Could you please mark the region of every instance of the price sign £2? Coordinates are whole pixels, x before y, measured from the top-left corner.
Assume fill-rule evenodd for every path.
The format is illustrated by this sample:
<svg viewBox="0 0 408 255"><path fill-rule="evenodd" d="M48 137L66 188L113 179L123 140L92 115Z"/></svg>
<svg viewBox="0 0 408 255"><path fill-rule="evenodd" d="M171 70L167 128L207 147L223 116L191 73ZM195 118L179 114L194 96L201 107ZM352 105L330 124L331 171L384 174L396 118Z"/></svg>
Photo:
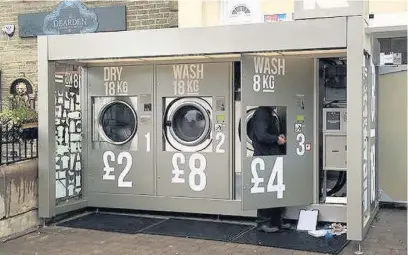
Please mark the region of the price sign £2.
<svg viewBox="0 0 408 255"><path fill-rule="evenodd" d="M116 177L114 173L115 172L115 168L111 166L111 162L117 162L117 164L121 165L125 163L125 165L122 171L119 175L118 180L118 187L126 188L130 188L134 186L132 181L125 181L125 179L129 172L132 166L133 161L132 159L132 155L128 152L124 151L119 153L117 157L117 159L115 153L111 151L105 151L103 155L103 159L104 169L103 167L104 174L102 178L104 180L111 181L115 181Z"/></svg>

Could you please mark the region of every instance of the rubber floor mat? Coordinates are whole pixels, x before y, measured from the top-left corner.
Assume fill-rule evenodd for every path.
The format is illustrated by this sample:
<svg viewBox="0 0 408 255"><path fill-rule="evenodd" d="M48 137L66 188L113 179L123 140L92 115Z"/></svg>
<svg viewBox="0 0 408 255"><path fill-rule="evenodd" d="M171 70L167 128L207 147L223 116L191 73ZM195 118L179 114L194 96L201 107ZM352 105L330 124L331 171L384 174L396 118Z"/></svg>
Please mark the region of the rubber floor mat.
<svg viewBox="0 0 408 255"><path fill-rule="evenodd" d="M346 233L340 236L334 236L329 239L322 237L318 238L311 236L307 233L294 231L292 230L275 233L266 233L260 232L255 229L252 229L236 239L232 240L233 243L245 244L262 246L303 251L330 254L339 254L348 243L349 242L346 237Z"/></svg>
<svg viewBox="0 0 408 255"><path fill-rule="evenodd" d="M182 237L227 242L253 227L248 225L240 224L235 224L223 222L205 221L194 220L180 219L175 219L173 218L156 225L143 231L144 234L161 235Z"/></svg>
<svg viewBox="0 0 408 255"><path fill-rule="evenodd" d="M58 226L73 228L89 229L94 230L112 232L122 233L129 234L134 234L148 227L163 221L163 219L150 218L125 215L106 214L100 213L95 213L76 218L62 223L56 224Z"/></svg>

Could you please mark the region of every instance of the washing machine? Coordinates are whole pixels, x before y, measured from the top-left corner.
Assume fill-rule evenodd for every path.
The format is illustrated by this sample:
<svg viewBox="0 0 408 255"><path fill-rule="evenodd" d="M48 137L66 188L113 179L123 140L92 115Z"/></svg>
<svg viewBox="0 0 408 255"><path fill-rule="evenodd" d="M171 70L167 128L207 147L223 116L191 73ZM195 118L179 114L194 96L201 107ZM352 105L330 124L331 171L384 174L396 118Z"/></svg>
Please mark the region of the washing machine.
<svg viewBox="0 0 408 255"><path fill-rule="evenodd" d="M164 121L164 125L163 129L165 141L164 143L165 151L196 152L211 152L213 148L212 144L213 138L213 124L212 97L171 97L165 98L164 107L165 105Z"/></svg>
<svg viewBox="0 0 408 255"><path fill-rule="evenodd" d="M241 162L242 153L242 149L241 144L244 139L241 136L241 104L240 100L236 100L235 103L235 173L241 173L242 169ZM245 138L246 148L246 157L253 157L254 149L252 143L253 130L252 128L253 124L252 119L253 121L253 116L255 112L258 107L256 106L248 106L247 109L246 116L247 130L247 134ZM277 107L277 113L279 120L279 124L281 132L286 135L286 110L282 107Z"/></svg>
<svg viewBox="0 0 408 255"><path fill-rule="evenodd" d="M158 113L157 114L157 134L161 134L157 140L157 194L161 196L212 199L232 199L232 148L233 130L232 121L231 70L231 63L186 63L166 65L160 65L156 67Z"/></svg>
<svg viewBox="0 0 408 255"><path fill-rule="evenodd" d="M87 73L87 93L88 101L87 120L89 124L88 141L86 145L88 154L85 161L87 168L87 174L86 178L90 192L90 197L94 194L105 194L107 199L112 196L112 205L117 200L122 198L121 195L154 195L154 165L152 145L154 125L153 110L153 66L112 66L110 67L89 67Z"/></svg>

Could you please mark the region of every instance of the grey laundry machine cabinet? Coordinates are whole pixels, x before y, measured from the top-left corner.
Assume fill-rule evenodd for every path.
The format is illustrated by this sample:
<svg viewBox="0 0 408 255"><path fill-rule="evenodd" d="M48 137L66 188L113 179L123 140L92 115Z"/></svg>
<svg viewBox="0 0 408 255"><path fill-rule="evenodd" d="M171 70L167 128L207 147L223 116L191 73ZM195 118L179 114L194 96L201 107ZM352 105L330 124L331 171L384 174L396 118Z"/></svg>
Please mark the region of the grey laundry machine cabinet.
<svg viewBox="0 0 408 255"><path fill-rule="evenodd" d="M232 127L230 123L231 117L231 102L232 98L231 81L231 63L187 63L183 64L159 65L156 68L157 90L157 132L158 136L157 143L157 195L164 196L217 199L230 199L232 195L231 147Z"/></svg>
<svg viewBox="0 0 408 255"><path fill-rule="evenodd" d="M87 162L89 191L99 193L154 195L154 172L152 139L154 122L152 109L153 89L153 80L154 70L152 66L109 66L107 67L88 67L88 119L91 120L89 134L90 140L87 144L88 153Z"/></svg>
<svg viewBox="0 0 408 255"><path fill-rule="evenodd" d="M242 191L243 210L257 209L284 206L295 206L311 204L313 200L313 184L314 156L313 147L315 139L314 103L315 99L314 92L315 60L310 58L282 57L276 57L248 54L241 57L242 68L241 114L241 136L246 138L249 131L245 128L255 107L266 107L264 112L276 116L276 129L287 138L286 146L274 146L273 150L261 150L262 155L255 156L251 153L247 153L249 149L246 142L241 142L242 155L241 160L243 186ZM267 147L271 148L273 143L269 143ZM272 110L277 110L275 115Z"/></svg>

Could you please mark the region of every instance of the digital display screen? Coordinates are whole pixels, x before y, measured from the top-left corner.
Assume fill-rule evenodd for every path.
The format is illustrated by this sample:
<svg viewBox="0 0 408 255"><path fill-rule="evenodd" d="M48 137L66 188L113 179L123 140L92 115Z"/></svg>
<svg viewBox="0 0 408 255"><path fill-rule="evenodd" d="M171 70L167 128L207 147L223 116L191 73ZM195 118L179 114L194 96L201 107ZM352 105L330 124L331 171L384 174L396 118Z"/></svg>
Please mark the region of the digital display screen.
<svg viewBox="0 0 408 255"><path fill-rule="evenodd" d="M225 115L216 115L216 120L219 121L225 121Z"/></svg>

